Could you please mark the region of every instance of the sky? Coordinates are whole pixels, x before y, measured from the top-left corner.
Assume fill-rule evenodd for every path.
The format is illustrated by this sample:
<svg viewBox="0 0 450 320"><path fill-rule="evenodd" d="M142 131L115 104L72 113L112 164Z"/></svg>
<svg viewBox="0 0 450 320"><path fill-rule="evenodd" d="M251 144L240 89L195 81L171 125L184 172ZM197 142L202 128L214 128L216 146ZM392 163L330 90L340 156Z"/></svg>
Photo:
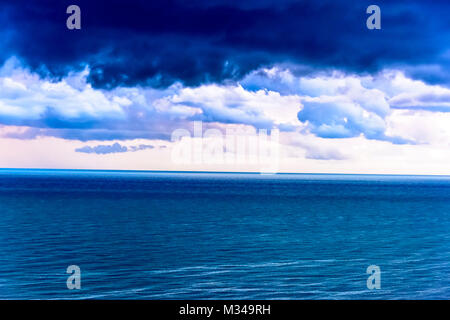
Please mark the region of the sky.
<svg viewBox="0 0 450 320"><path fill-rule="evenodd" d="M450 1L402 1L260 0L232 1L228 0L102 1L66 0L0 1L0 168L42 168L156 170L412 174L450 174L450 37ZM373 3L381 8L381 29L368 29L366 8ZM68 30L66 7L76 4L81 10L81 29Z"/></svg>

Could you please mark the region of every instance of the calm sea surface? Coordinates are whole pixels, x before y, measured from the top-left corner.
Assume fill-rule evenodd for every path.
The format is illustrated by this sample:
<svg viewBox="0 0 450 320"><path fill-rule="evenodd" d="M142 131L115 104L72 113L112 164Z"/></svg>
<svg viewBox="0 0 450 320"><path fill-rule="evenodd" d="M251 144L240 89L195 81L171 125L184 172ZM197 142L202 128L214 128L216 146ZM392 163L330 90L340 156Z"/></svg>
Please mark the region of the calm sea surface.
<svg viewBox="0 0 450 320"><path fill-rule="evenodd" d="M6 299L249 299L450 299L450 177L351 175L283 175L233 174L30 170L3 170L0 174L0 298ZM367 277L366 270L372 264L381 268L381 290L369 290L366 285ZM67 290L68 265L78 265L81 269L81 290Z"/></svg>

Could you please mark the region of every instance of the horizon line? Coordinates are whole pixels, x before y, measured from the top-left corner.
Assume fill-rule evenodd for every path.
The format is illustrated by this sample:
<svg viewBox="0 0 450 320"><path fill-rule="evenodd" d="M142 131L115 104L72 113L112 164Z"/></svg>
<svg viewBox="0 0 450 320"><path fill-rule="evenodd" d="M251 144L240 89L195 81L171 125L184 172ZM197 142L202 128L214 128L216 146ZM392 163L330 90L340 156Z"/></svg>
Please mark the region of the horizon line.
<svg viewBox="0 0 450 320"><path fill-rule="evenodd" d="M267 173L263 173L256 171L247 172L243 171L201 171L179 170L147 170L125 169L86 169L72 168L74 169L66 168L0 168L0 171L8 170L49 171L66 171L107 172L120 172L153 173L177 173L210 174L242 174L265 175L349 175L372 176L401 176L446 177L450 177L450 174L405 174L383 173L322 173L300 172L285 172Z"/></svg>

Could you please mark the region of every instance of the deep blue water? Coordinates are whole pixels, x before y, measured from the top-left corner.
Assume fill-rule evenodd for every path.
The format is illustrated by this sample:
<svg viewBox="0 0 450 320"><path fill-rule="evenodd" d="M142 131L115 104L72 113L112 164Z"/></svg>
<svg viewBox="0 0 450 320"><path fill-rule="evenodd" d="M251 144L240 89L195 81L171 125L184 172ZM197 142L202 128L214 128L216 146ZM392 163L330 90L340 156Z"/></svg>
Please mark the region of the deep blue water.
<svg viewBox="0 0 450 320"><path fill-rule="evenodd" d="M130 172L22 170L0 170L0 299L18 299L95 298L102 299L415 299L450 298L450 177L335 175L279 175ZM66 286L66 267L77 264L81 269L81 290L68 290ZM381 268L381 290L368 290L366 269L371 264Z"/></svg>

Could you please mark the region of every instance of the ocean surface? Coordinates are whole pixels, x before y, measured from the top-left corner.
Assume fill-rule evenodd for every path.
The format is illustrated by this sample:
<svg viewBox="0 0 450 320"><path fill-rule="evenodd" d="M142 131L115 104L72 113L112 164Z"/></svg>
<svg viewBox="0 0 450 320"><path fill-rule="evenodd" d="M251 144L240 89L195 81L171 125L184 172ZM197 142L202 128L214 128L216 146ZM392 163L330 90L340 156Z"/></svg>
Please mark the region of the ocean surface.
<svg viewBox="0 0 450 320"><path fill-rule="evenodd" d="M23 170L1 169L0 177L0 299L446 299L450 298L450 177L358 175L281 174L277 175L54 170ZM78 265L81 270L81 289L69 290L66 285L68 265ZM377 265L381 271L380 289L368 290L366 268L371 265Z"/></svg>

